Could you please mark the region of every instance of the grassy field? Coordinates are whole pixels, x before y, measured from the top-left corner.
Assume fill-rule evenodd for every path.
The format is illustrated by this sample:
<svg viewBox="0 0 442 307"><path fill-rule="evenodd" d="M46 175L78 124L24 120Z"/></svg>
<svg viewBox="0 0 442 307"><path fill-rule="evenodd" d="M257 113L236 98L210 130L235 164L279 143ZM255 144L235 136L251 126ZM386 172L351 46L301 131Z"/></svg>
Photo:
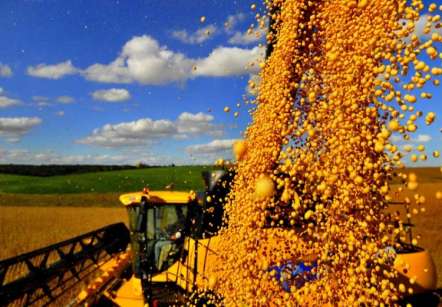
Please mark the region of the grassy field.
<svg viewBox="0 0 442 307"><path fill-rule="evenodd" d="M154 189L162 189L167 185L173 182L176 190L202 189L203 185L201 171L213 169L208 166L178 166L176 167L163 167L134 170L114 171L47 177L38 177L0 174L0 193L17 194L62 194L85 193L116 193L143 190L142 188L147 187Z"/></svg>

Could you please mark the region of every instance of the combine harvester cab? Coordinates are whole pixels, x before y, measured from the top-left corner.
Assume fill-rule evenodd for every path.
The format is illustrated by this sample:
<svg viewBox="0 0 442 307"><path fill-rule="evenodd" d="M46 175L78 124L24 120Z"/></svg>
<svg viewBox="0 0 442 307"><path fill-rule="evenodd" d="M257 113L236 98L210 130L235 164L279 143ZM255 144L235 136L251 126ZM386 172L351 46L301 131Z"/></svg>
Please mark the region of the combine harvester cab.
<svg viewBox="0 0 442 307"><path fill-rule="evenodd" d="M80 301L100 304L105 303L115 304L119 306L156 306L181 305L187 302L191 293L210 284L209 279L206 275L206 268L216 265L216 256L210 247L217 243L215 235L222 223L224 199L227 195L233 174L223 171L202 173L206 184L206 191L202 193L170 191L150 191L146 189L142 192L129 193L121 196L120 200L128 212L131 243L130 255L132 262L132 274L127 280L101 293L97 301L97 295L86 296ZM87 289L83 292L88 293Z"/></svg>

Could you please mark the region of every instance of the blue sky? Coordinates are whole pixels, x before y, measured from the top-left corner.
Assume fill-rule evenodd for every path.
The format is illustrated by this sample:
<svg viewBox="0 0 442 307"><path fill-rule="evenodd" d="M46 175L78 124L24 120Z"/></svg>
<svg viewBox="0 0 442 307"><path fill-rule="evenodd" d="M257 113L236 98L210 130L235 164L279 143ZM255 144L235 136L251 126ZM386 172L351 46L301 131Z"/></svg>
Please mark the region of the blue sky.
<svg viewBox="0 0 442 307"><path fill-rule="evenodd" d="M258 62L262 49L257 45L263 41L260 32L247 35L246 30L254 21L254 15L263 9L259 6L254 12L250 8L254 1L133 0L129 1L91 0L62 1L50 0L1 0L0 5L0 36L2 40L0 51L0 163L134 163L138 161L153 164L212 162L217 157L230 157L229 149L233 140L239 138L250 119L243 101L248 79L258 71L251 63ZM430 156L432 150L441 149L440 124L437 120L433 126L422 128L418 133L428 135L426 145ZM418 104L424 112L431 110L440 115L442 97L440 89L435 87L433 101ZM232 109L229 113L222 111L226 105ZM438 161L431 159L428 163L438 166ZM241 114L234 118L235 110Z"/></svg>

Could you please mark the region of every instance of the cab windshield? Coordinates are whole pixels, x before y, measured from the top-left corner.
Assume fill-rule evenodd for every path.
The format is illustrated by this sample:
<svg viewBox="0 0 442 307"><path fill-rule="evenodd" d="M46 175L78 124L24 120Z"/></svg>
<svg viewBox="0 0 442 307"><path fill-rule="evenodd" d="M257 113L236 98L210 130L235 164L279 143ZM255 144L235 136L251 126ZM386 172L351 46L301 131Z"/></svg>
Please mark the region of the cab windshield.
<svg viewBox="0 0 442 307"><path fill-rule="evenodd" d="M185 228L186 219L188 210L187 206L172 204L170 205L162 205L155 207L149 208L146 215L147 221L146 225L147 227L146 232L146 236L148 240L168 240L172 237L178 232L182 232Z"/></svg>
<svg viewBox="0 0 442 307"><path fill-rule="evenodd" d="M139 204L128 207L129 219L129 223L131 230L131 235L133 254L134 259L133 266L134 271L137 277L143 276L143 272L147 274L154 274L165 270L179 259L183 247L188 216L188 205L163 203L157 204L149 203L146 198Z"/></svg>

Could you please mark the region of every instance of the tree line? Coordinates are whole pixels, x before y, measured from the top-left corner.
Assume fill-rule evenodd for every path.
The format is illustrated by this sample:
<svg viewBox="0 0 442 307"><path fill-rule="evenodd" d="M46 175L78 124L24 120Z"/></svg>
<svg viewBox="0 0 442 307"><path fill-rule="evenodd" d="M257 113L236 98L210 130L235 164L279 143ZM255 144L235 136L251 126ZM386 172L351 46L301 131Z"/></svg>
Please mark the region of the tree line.
<svg viewBox="0 0 442 307"><path fill-rule="evenodd" d="M61 175L76 174L94 172L112 171L121 170L127 170L134 169L147 168L154 167L144 164L140 163L135 166L133 165L34 165L12 164L0 164L0 173L9 174L35 176L45 177Z"/></svg>

